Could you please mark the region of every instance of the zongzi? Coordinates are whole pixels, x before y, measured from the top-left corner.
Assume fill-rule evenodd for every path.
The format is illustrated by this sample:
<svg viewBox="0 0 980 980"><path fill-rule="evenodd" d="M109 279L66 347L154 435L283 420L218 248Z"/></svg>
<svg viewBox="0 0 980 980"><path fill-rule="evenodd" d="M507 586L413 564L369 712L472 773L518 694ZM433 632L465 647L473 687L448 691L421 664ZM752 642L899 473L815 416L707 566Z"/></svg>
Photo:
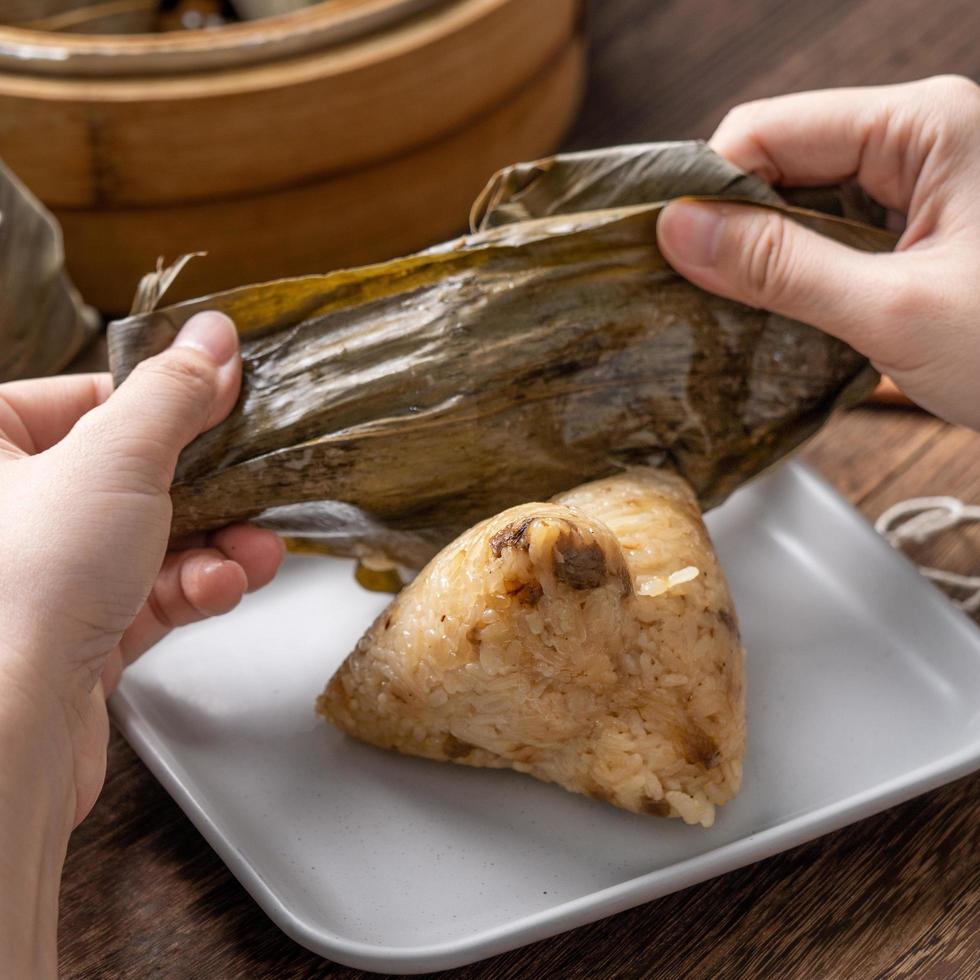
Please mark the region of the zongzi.
<svg viewBox="0 0 980 980"><path fill-rule="evenodd" d="M743 656L733 604L690 487L678 476L648 469L637 469L563 493L551 502L520 505L477 525L444 549L377 619L318 699L318 711L346 732L378 746L428 758L486 767L509 767L636 812L682 817L687 823L711 826L716 806L730 800L739 789L745 742Z"/></svg>
<svg viewBox="0 0 980 980"><path fill-rule="evenodd" d="M83 303L65 273L61 231L54 218L9 169L0 162L0 382L57 373L66 367L94 336L99 324L97 314Z"/></svg>
<svg viewBox="0 0 980 980"><path fill-rule="evenodd" d="M192 314L211 307L231 315L241 334L244 375L241 398L227 420L194 441L181 456L173 492L175 533L203 530L249 517L291 535L315 539L333 553L420 567L446 542L488 515L636 465L672 468L691 482L703 507L718 503L734 488L791 450L825 421L832 409L868 392L877 377L861 354L809 326L705 293L676 275L656 249L656 221L666 198L682 195L722 196L783 209L791 218L857 249L888 250L895 238L875 227L783 206L767 184L734 168L701 143L620 147L512 168L493 179L474 210L475 233L418 254L378 265L236 289L162 309L146 308L110 327L110 361L118 384L140 360L163 349Z"/></svg>

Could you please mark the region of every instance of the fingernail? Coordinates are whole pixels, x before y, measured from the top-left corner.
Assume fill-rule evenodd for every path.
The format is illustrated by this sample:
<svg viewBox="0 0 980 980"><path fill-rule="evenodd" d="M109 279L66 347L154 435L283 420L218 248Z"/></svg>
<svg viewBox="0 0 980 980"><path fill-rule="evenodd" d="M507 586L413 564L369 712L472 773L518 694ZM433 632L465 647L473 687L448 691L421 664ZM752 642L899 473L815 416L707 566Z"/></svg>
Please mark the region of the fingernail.
<svg viewBox="0 0 980 980"><path fill-rule="evenodd" d="M206 311L195 315L186 322L177 335L173 343L173 347L188 347L202 352L211 357L219 367L231 362L238 350L238 337L233 322L225 314L214 311Z"/></svg>
<svg viewBox="0 0 980 980"><path fill-rule="evenodd" d="M722 228L728 209L716 204L702 204L684 201L677 201L670 204L661 215L658 236L663 244L667 245L672 256L691 266L710 267L717 263Z"/></svg>
<svg viewBox="0 0 980 980"><path fill-rule="evenodd" d="M240 603L248 587L247 576L239 564L231 560L224 560L215 557L203 561L196 569L195 608L210 616L222 615L234 608ZM220 578L218 582L209 582L216 577Z"/></svg>
<svg viewBox="0 0 980 980"><path fill-rule="evenodd" d="M197 572L199 584L217 577L222 578L238 578L234 605L238 602L248 589L248 583L247 576L244 570L236 561L229 559L212 558L204 561ZM224 611L224 608L218 610L212 608L211 612ZM226 607L226 603L219 603L220 607Z"/></svg>
<svg viewBox="0 0 980 980"><path fill-rule="evenodd" d="M211 558L206 560L199 566L199 574L204 578L209 578L221 572L225 566L229 566L238 564L230 560L215 558Z"/></svg>

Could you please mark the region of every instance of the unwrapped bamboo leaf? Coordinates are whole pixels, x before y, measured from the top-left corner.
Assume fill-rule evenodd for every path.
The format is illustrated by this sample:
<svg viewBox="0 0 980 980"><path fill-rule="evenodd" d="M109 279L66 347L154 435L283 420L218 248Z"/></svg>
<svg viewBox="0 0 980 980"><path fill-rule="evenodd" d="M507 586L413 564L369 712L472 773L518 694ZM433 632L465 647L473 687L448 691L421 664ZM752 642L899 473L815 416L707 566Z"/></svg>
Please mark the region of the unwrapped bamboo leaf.
<svg viewBox="0 0 980 980"><path fill-rule="evenodd" d="M55 373L65 368L92 338L99 325L97 314L83 303L65 273L61 231L55 220L9 169L0 162L0 382Z"/></svg>
<svg viewBox="0 0 980 980"><path fill-rule="evenodd" d="M693 151L691 141L652 143L561 155L508 167L495 174L473 206L470 218L471 230L475 232L508 223L561 214L667 200L691 193L692 182L699 186L698 196L736 197L762 204L790 205L884 227L887 213L854 182L833 186L781 189L780 194L758 176L745 173L720 156Z"/></svg>
<svg viewBox="0 0 980 980"><path fill-rule="evenodd" d="M562 155L506 167L493 176L472 207L470 218L471 231L476 232L506 224L552 216L659 202L691 194L736 198L777 206L785 202L762 178L747 174L700 143L683 141L652 144L638 144Z"/></svg>
<svg viewBox="0 0 980 980"><path fill-rule="evenodd" d="M252 517L293 535L317 537L334 553L389 559L417 568L462 529L511 505L542 498L631 465L671 466L693 485L704 507L717 503L740 484L791 450L822 423L834 407L867 393L877 377L864 358L844 344L806 325L706 294L675 274L657 250L655 229L662 202L620 204L635 194L620 183L641 172L651 189L669 185L672 194L726 196L757 201L773 193L754 178L718 175L731 170L702 144L674 145L668 154L660 146L604 151L593 169L608 176L555 192L557 206L535 193L534 213L558 209L549 216L505 223L419 254L364 268L246 287L121 320L110 327L110 361L118 384L140 360L167 347L184 321L200 310L219 309L233 317L241 334L244 371L242 396L227 420L189 446L180 460L173 493L176 534ZM791 218L856 249L888 250L894 238L877 228L784 207ZM481 196L480 224L515 196L493 192L507 183L506 172ZM666 168L664 185L653 179L657 166ZM629 164L612 167L618 151Z"/></svg>

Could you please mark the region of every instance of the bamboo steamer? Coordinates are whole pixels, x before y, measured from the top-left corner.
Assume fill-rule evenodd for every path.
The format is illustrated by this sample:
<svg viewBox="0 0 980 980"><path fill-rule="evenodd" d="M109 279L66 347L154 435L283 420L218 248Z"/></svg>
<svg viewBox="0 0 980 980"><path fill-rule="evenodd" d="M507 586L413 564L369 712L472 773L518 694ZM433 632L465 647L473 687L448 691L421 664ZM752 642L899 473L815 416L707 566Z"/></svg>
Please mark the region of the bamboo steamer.
<svg viewBox="0 0 980 980"><path fill-rule="evenodd" d="M22 28L47 31L67 31L121 33L153 30L157 0L4 0L0 5L0 14L6 22Z"/></svg>
<svg viewBox="0 0 980 980"><path fill-rule="evenodd" d="M87 301L111 313L127 309L139 277L158 259L203 249L209 255L191 264L173 289L175 299L254 281L379 260L422 247L461 229L471 201L492 171L509 162L544 155L556 146L576 110L585 73L580 0L335 0L300 12L216 30L215 56L199 56L212 70L189 70L204 33L67 38L56 36L10 28L0 29L0 145L4 158L63 224L70 273ZM27 34L42 51L36 58L9 55ZM270 60L253 60L267 39ZM144 51L144 61L132 57L133 44ZM146 74L131 74L139 63L148 65ZM117 68L112 50L124 52Z"/></svg>

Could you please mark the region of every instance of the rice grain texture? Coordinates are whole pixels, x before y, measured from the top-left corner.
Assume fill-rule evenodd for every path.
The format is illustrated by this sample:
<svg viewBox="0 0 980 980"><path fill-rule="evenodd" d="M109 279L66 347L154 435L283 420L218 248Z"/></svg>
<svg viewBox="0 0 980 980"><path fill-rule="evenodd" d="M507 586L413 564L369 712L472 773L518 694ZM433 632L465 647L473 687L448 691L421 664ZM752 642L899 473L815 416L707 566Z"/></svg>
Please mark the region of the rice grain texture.
<svg viewBox="0 0 980 980"><path fill-rule="evenodd" d="M374 623L319 697L316 710L342 730L374 745L428 758L484 767L508 767L638 813L679 817L689 824L712 825L716 808L739 791L745 745L744 660L734 607L691 488L679 477L658 470L636 469L562 493L549 503L521 504L475 526L439 553Z"/></svg>

